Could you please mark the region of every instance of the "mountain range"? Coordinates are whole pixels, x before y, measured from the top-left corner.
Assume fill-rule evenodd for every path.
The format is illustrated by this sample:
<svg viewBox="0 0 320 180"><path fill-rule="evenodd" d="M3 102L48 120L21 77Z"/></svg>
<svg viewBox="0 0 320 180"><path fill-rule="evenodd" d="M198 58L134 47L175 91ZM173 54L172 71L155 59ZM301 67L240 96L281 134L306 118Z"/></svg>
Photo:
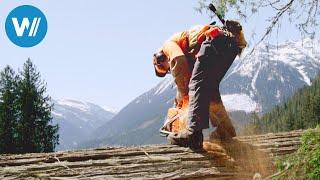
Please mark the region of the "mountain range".
<svg viewBox="0 0 320 180"><path fill-rule="evenodd" d="M105 123L106 123L112 119L116 112L110 111L103 108L97 105L90 103L67 99L61 100L53 100L54 108L52 112L53 124L59 124L59 144L55 150L62 150L73 149L77 148L78 144L83 141L88 140L88 138L93 131Z"/></svg>
<svg viewBox="0 0 320 180"><path fill-rule="evenodd" d="M246 52L239 58L237 58L227 73L220 85L220 89L224 103L234 122L238 128L247 122L247 114L251 112L257 112L262 114L271 110L271 108L287 99L298 89L305 85L310 85L312 79L319 73L320 67L320 51L318 48L320 45L320 40L304 39L300 41L288 41L280 45L262 44L256 47L253 53ZM166 114L167 109L173 105L176 88L172 78L169 76L153 88L135 99L131 102L109 121L97 129L91 136L91 140L84 143L79 147L93 147L107 145L127 145L144 144L161 143L166 142L164 138L160 137L158 131L162 124Z"/></svg>
<svg viewBox="0 0 320 180"><path fill-rule="evenodd" d="M303 86L311 84L311 80L319 73L320 67L320 50L317 48L320 44L320 40L304 39L300 41L288 41L280 45L262 44L256 47L253 53L246 52L239 58L237 58L227 73L220 85L220 89L223 101L239 133L242 126L247 123L249 114L254 111L262 114L269 111L276 105L284 101L294 93L295 91ZM115 115L107 113L109 116L102 114L101 115L108 118L97 117L88 123L86 133L81 133L87 137L79 146L79 141L73 141L68 140L68 144L72 144L72 148L84 148L108 145L129 145L146 144L165 143L165 138L159 136L159 129L163 123L168 108L172 107L176 91L176 87L171 76L168 76L153 88L136 98ZM65 124L68 125L73 123L71 121ZM79 130L73 130L79 134ZM99 113L90 113L97 115Z"/></svg>
<svg viewBox="0 0 320 180"><path fill-rule="evenodd" d="M305 85L311 85L311 79L315 78L319 72L320 64L320 40L305 39L297 42L289 41L277 46L264 44L259 45L252 54L243 55L245 57L236 60L229 72L225 77L220 87L222 94L230 96L231 95L241 95L250 98L254 103L251 105L258 111L264 113L270 111L274 105L278 104L289 97L299 88Z"/></svg>

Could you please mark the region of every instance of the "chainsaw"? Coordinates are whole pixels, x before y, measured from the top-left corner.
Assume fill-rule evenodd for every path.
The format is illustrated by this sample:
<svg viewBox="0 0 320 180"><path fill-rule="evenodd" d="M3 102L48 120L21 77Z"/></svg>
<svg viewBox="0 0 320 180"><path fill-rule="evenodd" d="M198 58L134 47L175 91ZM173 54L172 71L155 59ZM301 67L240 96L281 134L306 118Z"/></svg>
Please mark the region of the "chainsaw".
<svg viewBox="0 0 320 180"><path fill-rule="evenodd" d="M167 117L165 120L164 124L160 129L160 135L165 137L173 133L177 133L182 130L187 128L187 117L188 113L187 108L178 108L174 107L168 109Z"/></svg>

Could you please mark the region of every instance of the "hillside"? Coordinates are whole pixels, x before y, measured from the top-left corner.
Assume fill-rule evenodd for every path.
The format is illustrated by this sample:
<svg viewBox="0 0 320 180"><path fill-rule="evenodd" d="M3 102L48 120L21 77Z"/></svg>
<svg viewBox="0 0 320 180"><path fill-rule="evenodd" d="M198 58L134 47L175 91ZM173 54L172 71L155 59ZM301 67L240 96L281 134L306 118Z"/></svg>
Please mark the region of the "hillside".
<svg viewBox="0 0 320 180"><path fill-rule="evenodd" d="M271 112L267 113L260 118L257 116L251 124L257 133L275 132L288 131L298 129L315 128L320 122L320 75L315 79L313 80L311 86L306 86L300 89L290 98L285 102L273 108Z"/></svg>
<svg viewBox="0 0 320 180"><path fill-rule="evenodd" d="M0 155L0 178L17 179L123 179L142 178L151 179L155 179L168 178L172 179L183 178L193 178L202 179L206 178L225 179L252 179L253 175L266 177L276 172L273 164L274 158L295 152L300 143L300 139L303 131L291 131L293 132L260 135L256 136L245 136L234 138L234 140L229 142L205 142L204 145L206 152L200 153L195 153L186 148L170 145L154 145L130 147L105 147L94 149L71 151L63 151L52 153L26 154L20 155Z"/></svg>

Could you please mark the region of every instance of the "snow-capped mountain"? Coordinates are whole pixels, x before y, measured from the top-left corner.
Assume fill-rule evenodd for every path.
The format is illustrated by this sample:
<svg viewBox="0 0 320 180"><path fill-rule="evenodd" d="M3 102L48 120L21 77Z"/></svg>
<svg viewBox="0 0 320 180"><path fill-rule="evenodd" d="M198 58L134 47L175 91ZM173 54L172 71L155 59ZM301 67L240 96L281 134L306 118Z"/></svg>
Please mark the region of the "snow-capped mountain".
<svg viewBox="0 0 320 180"><path fill-rule="evenodd" d="M245 120L243 116L239 118L239 112L246 113L255 111L262 113L267 112L275 105L280 103L294 93L299 88L305 85L310 85L312 79L319 73L320 67L320 52L318 47L320 46L320 40L316 40L304 39L304 40L295 42L289 41L277 46L272 45L260 44L252 54L245 53L235 61L220 85L220 90L222 95L222 99L227 109L231 114L236 124L243 124ZM94 141L89 141L81 147L92 147L102 145L125 144L125 145L136 144L158 143L165 142L165 139L160 137L158 131L162 124L168 108L172 106L175 95L175 85L171 77L170 75L152 89L138 97L121 110L112 120L105 124L93 134Z"/></svg>
<svg viewBox="0 0 320 180"><path fill-rule="evenodd" d="M85 141L94 130L103 124L109 121L116 114L111 111L107 111L103 108L97 105L90 103L64 99L62 100L53 101L54 105L53 112L52 110L53 122L54 124L59 123L59 134L60 138L59 139L60 145L58 145L57 150L61 150L72 149L76 148L79 142Z"/></svg>
<svg viewBox="0 0 320 180"><path fill-rule="evenodd" d="M221 93L228 96L235 94L248 97L252 100L251 109L262 112L267 112L274 106L293 94L296 90L304 85L311 85L311 80L319 73L320 67L320 51L318 47L320 46L320 40L316 40L304 39L305 40L295 42L289 41L283 44L277 46L262 44L257 47L255 51L251 54L244 55L242 59L237 59L221 84ZM238 100L243 99L242 101L249 102L249 99L244 99L238 96Z"/></svg>

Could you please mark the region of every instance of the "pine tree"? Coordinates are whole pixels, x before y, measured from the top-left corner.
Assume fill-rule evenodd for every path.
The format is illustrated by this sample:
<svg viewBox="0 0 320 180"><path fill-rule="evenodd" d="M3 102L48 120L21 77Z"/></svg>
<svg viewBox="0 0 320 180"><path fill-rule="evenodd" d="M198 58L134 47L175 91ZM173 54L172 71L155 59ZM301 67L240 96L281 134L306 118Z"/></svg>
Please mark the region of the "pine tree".
<svg viewBox="0 0 320 180"><path fill-rule="evenodd" d="M16 79L14 71L8 66L0 73L0 153L15 153L16 151L15 141L16 137L16 125L17 110L15 106L16 94L15 87Z"/></svg>
<svg viewBox="0 0 320 180"><path fill-rule="evenodd" d="M290 98L284 104L274 107L272 111L265 114L259 121L261 122L255 122L263 130L260 132L272 132L287 131L297 129L314 128L320 124L320 75L318 75L316 79L312 81L312 86L305 86L299 90Z"/></svg>
<svg viewBox="0 0 320 180"><path fill-rule="evenodd" d="M53 151L58 142L59 135L58 134L58 125L51 125L52 120L51 111L53 105L51 103L51 98L46 94L46 86L45 82L40 79L40 73L36 69L35 65L34 65L29 58L25 63L22 72L20 72L20 78L17 85L18 91L18 104L19 114L18 135L19 149L21 153L38 152L49 152Z"/></svg>

